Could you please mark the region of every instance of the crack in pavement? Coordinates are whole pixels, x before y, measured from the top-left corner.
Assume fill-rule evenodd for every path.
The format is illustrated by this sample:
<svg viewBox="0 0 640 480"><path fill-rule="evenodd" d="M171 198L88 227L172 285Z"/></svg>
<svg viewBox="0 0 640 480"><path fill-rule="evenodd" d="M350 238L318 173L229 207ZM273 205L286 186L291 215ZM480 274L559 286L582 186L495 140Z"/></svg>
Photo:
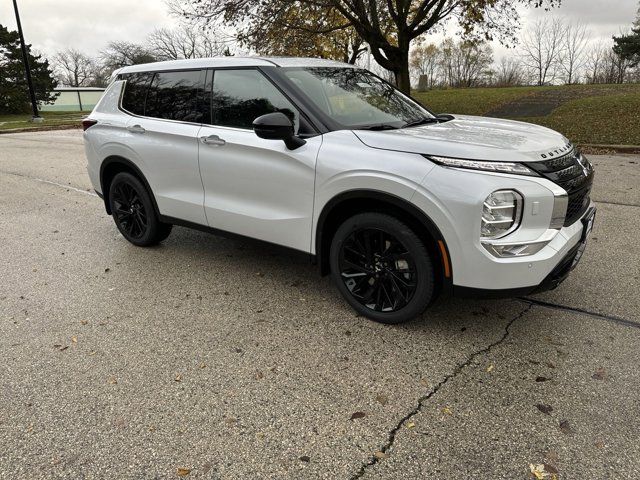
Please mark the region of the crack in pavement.
<svg viewBox="0 0 640 480"><path fill-rule="evenodd" d="M419 398L416 407L398 421L396 425L388 434L386 443L380 448L379 452L386 453L393 447L397 434L405 423L420 412L427 401L433 397L448 381L454 378L473 362L479 356L487 353L506 340L510 333L510 329L512 325L530 311L535 304L529 303L527 307L515 316L513 319L509 320L505 326L503 335L497 340L485 347L472 353L464 362L457 365L450 374L447 375L425 395ZM368 468L376 465L381 459L373 455L368 462L361 466L358 472L351 476L351 480L359 479L365 474Z"/></svg>
<svg viewBox="0 0 640 480"><path fill-rule="evenodd" d="M593 199L594 202L597 203L612 205L620 206L639 207L640 207L640 204L626 203L620 202L608 201Z"/></svg>
<svg viewBox="0 0 640 480"><path fill-rule="evenodd" d="M547 302L526 297L519 297L515 299L521 302L546 308L570 312L584 315L618 324L635 328L640 328L640 323L613 315L603 314L576 307L572 307L564 305Z"/></svg>
<svg viewBox="0 0 640 480"><path fill-rule="evenodd" d="M76 191L76 192L95 197L99 196L95 193L90 191L82 188L70 185L66 185L55 182L48 180L30 176L25 174L13 172L0 171L0 174L16 176L22 178L33 180L38 182L55 186L69 190Z"/></svg>

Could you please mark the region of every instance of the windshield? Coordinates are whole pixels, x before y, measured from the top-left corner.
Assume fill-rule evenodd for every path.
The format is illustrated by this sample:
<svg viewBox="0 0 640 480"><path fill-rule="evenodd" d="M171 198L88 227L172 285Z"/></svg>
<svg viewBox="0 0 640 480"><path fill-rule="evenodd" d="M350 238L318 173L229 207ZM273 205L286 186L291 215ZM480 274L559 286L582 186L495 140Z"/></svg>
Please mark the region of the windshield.
<svg viewBox="0 0 640 480"><path fill-rule="evenodd" d="M334 121L345 127L356 129L369 128L373 129L398 128L433 117L427 110L382 80L366 70L340 67L311 67L297 68L282 68L285 74L291 82L304 92L317 107Z"/></svg>

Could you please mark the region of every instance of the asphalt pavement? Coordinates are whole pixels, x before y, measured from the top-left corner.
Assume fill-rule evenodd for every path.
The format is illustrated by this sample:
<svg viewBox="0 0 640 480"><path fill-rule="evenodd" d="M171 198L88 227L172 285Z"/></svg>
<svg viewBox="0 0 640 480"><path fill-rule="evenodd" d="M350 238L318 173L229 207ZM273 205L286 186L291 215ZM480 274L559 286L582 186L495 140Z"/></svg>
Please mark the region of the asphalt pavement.
<svg viewBox="0 0 640 480"><path fill-rule="evenodd" d="M640 157L628 155L591 157L598 169L593 197L599 203L596 225L581 264L557 290L520 300L444 300L415 321L401 326L383 326L357 316L306 259L258 242L222 238L178 227L162 245L148 249L135 248L122 238L89 185L80 131L0 134L0 479L245 479L267 478L316 479L533 479L635 479L640 477L640 294Z"/></svg>

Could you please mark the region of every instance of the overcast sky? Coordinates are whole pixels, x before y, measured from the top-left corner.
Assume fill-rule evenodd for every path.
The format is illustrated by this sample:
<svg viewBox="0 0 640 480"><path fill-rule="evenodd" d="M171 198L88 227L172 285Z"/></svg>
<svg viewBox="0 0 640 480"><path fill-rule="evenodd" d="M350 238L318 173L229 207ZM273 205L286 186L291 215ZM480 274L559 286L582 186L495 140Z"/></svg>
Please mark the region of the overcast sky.
<svg viewBox="0 0 640 480"><path fill-rule="evenodd" d="M146 36L156 28L176 25L176 20L169 16L163 0L109 0L105 1L77 0L18 0L26 41L39 51L49 55L72 46L93 56L111 40L124 40L134 42L143 42ZM638 6L638 0L562 0L562 7L546 13L543 9L531 9L523 11L523 22L524 26L538 18L545 17L562 16L575 21L581 21L587 24L594 40L607 41L622 28L629 28L635 16ZM0 23L14 30L15 20L11 0L0 0ZM497 57L506 51L494 42Z"/></svg>

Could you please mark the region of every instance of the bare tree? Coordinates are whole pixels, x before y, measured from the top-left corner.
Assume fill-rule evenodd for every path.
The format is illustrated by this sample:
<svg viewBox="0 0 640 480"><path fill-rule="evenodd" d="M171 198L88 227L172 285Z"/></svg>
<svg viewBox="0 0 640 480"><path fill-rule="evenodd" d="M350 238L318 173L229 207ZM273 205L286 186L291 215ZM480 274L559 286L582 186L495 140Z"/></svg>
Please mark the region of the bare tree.
<svg viewBox="0 0 640 480"><path fill-rule="evenodd" d="M607 48L599 42L597 42L589 48L586 54L586 58L584 68L585 81L590 84L603 83L602 74L603 64L605 63L605 59L607 55Z"/></svg>
<svg viewBox="0 0 640 480"><path fill-rule="evenodd" d="M534 72L537 85L542 85L552 82L556 79L558 67L558 62L562 54L563 32L565 27L560 19L552 20L539 20L535 23L524 33L521 44L521 60L523 64Z"/></svg>
<svg viewBox="0 0 640 480"><path fill-rule="evenodd" d="M89 86L93 84L96 67L95 61L85 54L75 49L71 48L66 50L58 52L53 58L54 71L59 82L67 86L74 87Z"/></svg>
<svg viewBox="0 0 640 480"><path fill-rule="evenodd" d="M182 25L174 29L163 28L157 29L149 35L147 42L150 50L158 60L170 60L213 57L224 54L228 51L228 47L222 43L213 38L210 32L195 24L193 25Z"/></svg>
<svg viewBox="0 0 640 480"><path fill-rule="evenodd" d="M437 72L439 60L440 50L434 43L426 45L420 45L413 49L410 55L410 67L418 81L418 90L424 90L435 87Z"/></svg>
<svg viewBox="0 0 640 480"><path fill-rule="evenodd" d="M521 62L517 58L509 57L503 57L500 62L496 67L496 71L495 75L494 84L499 87L516 86L521 85L525 83L525 78Z"/></svg>
<svg viewBox="0 0 640 480"><path fill-rule="evenodd" d="M101 61L104 68L109 73L116 69L131 65L146 63L150 63L156 61L154 54L146 47L141 45L124 41L115 41L109 43L106 49L100 52Z"/></svg>
<svg viewBox="0 0 640 480"><path fill-rule="evenodd" d="M441 80L444 85L455 87L473 87L487 82L485 78L489 72L493 59L493 54L489 45L485 42L475 42L464 40L456 42L447 37L442 43L440 47L440 58L439 67L441 76Z"/></svg>
<svg viewBox="0 0 640 480"><path fill-rule="evenodd" d="M580 80L577 76L584 63L589 34L584 24L578 22L565 24L562 42L562 54L559 63L560 68L564 74L564 81L568 84L576 83Z"/></svg>

